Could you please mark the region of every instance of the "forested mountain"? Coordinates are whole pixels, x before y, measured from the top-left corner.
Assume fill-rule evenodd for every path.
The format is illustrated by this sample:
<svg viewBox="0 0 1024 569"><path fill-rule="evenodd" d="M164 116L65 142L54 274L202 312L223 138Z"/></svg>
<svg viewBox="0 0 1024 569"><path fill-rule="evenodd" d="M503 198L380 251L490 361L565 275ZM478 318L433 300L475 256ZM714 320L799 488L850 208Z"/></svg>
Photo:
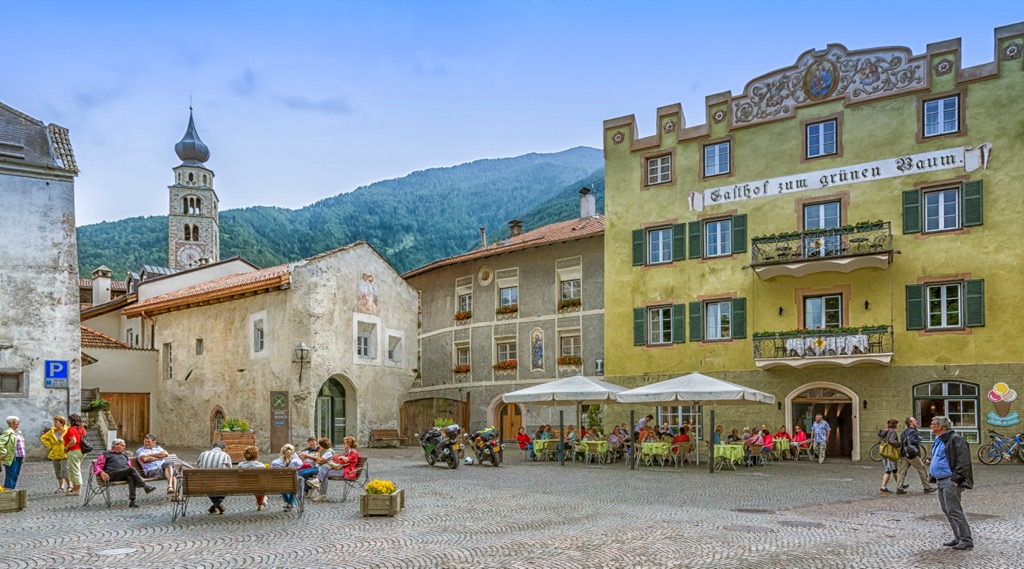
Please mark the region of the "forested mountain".
<svg viewBox="0 0 1024 569"><path fill-rule="evenodd" d="M529 154L513 158L480 160L452 167L421 170L401 178L379 182L322 200L299 210L261 206L221 211L221 259L240 256L262 267L300 259L359 240L367 240L401 273L434 260L464 252L480 246L479 227L487 227L490 242L508 233L507 220L523 219L525 230L578 215L579 189L585 184L596 190L599 211L603 211L603 155L599 149L579 147L553 154ZM167 217L154 215L78 227L80 273L85 277L102 264L112 269L115 279L123 279L129 270L137 270L144 264L167 266Z"/></svg>

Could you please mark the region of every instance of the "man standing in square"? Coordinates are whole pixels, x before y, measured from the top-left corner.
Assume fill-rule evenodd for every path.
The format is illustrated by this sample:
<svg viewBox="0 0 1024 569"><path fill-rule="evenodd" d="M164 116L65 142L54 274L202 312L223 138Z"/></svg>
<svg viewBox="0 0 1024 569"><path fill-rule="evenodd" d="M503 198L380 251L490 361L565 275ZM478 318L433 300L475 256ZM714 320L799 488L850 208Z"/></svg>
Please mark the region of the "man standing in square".
<svg viewBox="0 0 1024 569"><path fill-rule="evenodd" d="M817 455L819 464L824 462L828 438L830 433L831 428L828 422L824 420L821 414L815 415L815 420L812 425L813 445L813 452Z"/></svg>
<svg viewBox="0 0 1024 569"><path fill-rule="evenodd" d="M941 509L946 516L953 531L954 537L942 545L958 550L974 549L972 534L961 505L961 495L964 490L973 488L973 473L969 447L965 440L953 430L950 420L944 416L935 416L930 425L934 438L934 444L930 461L930 479L936 483Z"/></svg>

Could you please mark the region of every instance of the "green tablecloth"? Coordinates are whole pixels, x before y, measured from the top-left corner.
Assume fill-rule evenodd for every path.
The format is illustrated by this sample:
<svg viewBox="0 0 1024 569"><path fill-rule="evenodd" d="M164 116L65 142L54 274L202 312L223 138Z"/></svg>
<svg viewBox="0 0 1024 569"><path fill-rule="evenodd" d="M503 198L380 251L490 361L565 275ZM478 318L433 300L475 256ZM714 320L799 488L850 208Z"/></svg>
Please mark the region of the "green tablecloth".
<svg viewBox="0 0 1024 569"><path fill-rule="evenodd" d="M780 439L773 439L773 450L781 452L785 452L789 451L790 447L790 441L786 439Z"/></svg>
<svg viewBox="0 0 1024 569"><path fill-rule="evenodd" d="M552 451L557 450L558 446L558 439L534 439L533 442L535 454L539 457L546 459L547 457L547 451L551 450Z"/></svg>
<svg viewBox="0 0 1024 569"><path fill-rule="evenodd" d="M726 444L722 445L715 445L714 450L715 458L722 457L733 463L739 463L744 458L744 449L742 444Z"/></svg>
<svg viewBox="0 0 1024 569"><path fill-rule="evenodd" d="M595 452L603 455L608 453L609 445L608 441L604 440L602 441L581 441L581 450L586 453Z"/></svg>

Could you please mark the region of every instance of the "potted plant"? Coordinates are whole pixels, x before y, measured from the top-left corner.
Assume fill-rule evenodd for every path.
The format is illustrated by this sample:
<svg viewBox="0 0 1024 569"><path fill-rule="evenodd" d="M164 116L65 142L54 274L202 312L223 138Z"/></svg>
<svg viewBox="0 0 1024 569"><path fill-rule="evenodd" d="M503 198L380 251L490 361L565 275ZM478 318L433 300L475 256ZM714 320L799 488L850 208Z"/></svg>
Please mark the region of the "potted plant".
<svg viewBox="0 0 1024 569"><path fill-rule="evenodd" d="M559 311L582 307L581 306L582 302L581 298L567 298L559 301L558 306Z"/></svg>
<svg viewBox="0 0 1024 569"><path fill-rule="evenodd" d="M561 366L571 366L578 367L582 365L582 357L574 355L568 355L566 356L562 356L557 359L557 364Z"/></svg>
<svg viewBox="0 0 1024 569"><path fill-rule="evenodd" d="M466 374L470 372L471 368L470 364L460 364L462 365L457 365L453 367L452 371L456 374Z"/></svg>
<svg viewBox="0 0 1024 569"><path fill-rule="evenodd" d="M459 311L454 314L454 320L458 322L459 321L464 321L472 319L472 310L466 310L464 311Z"/></svg>
<svg viewBox="0 0 1024 569"><path fill-rule="evenodd" d="M399 490L394 483L388 480L375 479L365 485L365 494L360 497L360 511L363 516L393 516L400 512L404 505L404 490Z"/></svg>
<svg viewBox="0 0 1024 569"><path fill-rule="evenodd" d="M513 359L511 360L506 360L498 362L492 366L492 369L496 371L513 371L517 369L518 365L518 361Z"/></svg>
<svg viewBox="0 0 1024 569"><path fill-rule="evenodd" d="M91 411L96 412L109 409L111 402L109 399L100 398L96 399L89 403L88 409Z"/></svg>
<svg viewBox="0 0 1024 569"><path fill-rule="evenodd" d="M225 442L225 450L230 456L233 462L238 462L244 459L244 449L249 446L255 445L255 435L249 422L243 419L235 418L225 418L220 424L217 432L215 436L215 441L218 440Z"/></svg>
<svg viewBox="0 0 1024 569"><path fill-rule="evenodd" d="M497 315L509 315L514 314L518 312L518 304L510 304L508 305L500 306L495 311Z"/></svg>
<svg viewBox="0 0 1024 569"><path fill-rule="evenodd" d="M434 419L433 426L437 428L443 428L453 424L455 424L455 419L448 417L439 417Z"/></svg>

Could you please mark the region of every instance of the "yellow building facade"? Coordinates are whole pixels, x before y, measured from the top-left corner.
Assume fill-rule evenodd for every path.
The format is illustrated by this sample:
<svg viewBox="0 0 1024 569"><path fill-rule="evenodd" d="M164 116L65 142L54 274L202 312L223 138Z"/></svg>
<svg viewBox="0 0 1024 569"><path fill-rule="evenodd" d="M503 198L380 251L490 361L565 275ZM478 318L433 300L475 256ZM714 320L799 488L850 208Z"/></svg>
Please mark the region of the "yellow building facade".
<svg viewBox="0 0 1024 569"><path fill-rule="evenodd" d="M970 443L988 441L988 428L1011 434L1020 421L1014 403L1024 375L1017 278L1024 257L1015 237L1024 211L1019 190L1024 169L1014 157L1024 138L1024 22L996 29L992 62L962 68L959 39L930 44L923 55L898 47L852 50L837 44L801 54L792 66L754 78L738 96L728 92L706 97L705 123L687 127L680 104L658 108L655 134L641 138L633 115L604 123L606 165L605 302L606 374L611 381L632 387L697 371L774 394L777 405L720 407L715 422L726 427L808 428L815 414L822 414L833 427L828 456L865 458L887 419L914 416L925 426L934 415L948 415ZM707 410L669 405L657 409L658 422L692 422L707 430Z"/></svg>

